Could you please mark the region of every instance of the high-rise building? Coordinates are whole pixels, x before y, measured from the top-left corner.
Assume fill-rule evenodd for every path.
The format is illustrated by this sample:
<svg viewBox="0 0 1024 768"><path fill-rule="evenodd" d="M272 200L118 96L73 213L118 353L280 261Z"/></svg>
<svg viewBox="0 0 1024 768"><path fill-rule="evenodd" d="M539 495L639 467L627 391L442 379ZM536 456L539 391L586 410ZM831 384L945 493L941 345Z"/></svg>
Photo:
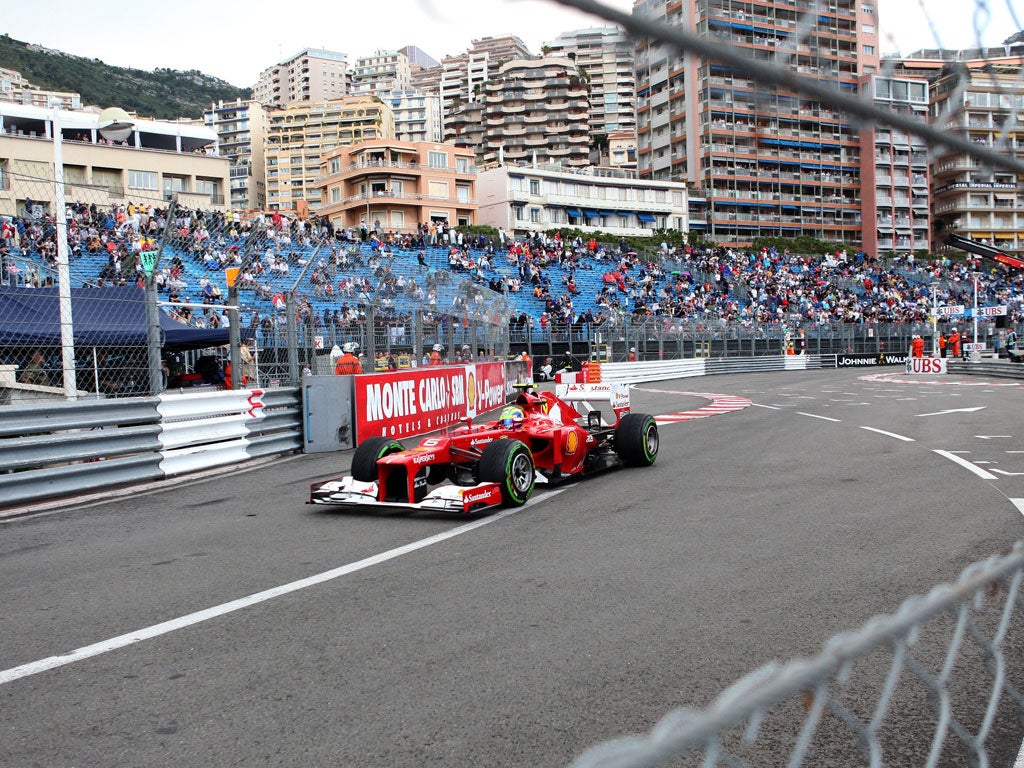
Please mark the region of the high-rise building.
<svg viewBox="0 0 1024 768"><path fill-rule="evenodd" d="M440 98L436 93L431 95L415 89L378 92L377 96L390 106L394 115L396 137L399 141L412 142L440 142L442 137Z"/></svg>
<svg viewBox="0 0 1024 768"><path fill-rule="evenodd" d="M865 124L861 129L863 250L869 254L912 253L916 250L931 250L930 196L928 177L928 152L924 140L898 129L879 124ZM928 82L922 79L893 77L875 74L864 77L860 84L861 92L871 97L876 106L926 123L928 119Z"/></svg>
<svg viewBox="0 0 1024 768"><path fill-rule="evenodd" d="M592 133L606 136L610 131L636 130L634 51L632 40L620 27L603 27L565 32L543 46L545 55L573 58L582 75L590 82L590 121Z"/></svg>
<svg viewBox="0 0 1024 768"><path fill-rule="evenodd" d="M1024 151L1016 128L1024 102L1024 82L1021 78L1021 68L1024 63L1024 44L1001 48L959 51L930 85L930 107L933 119L943 121L938 127L951 134L1019 159L1024 158ZM1024 177L1002 168L991 167L961 152L940 147L931 151L932 212L937 241L952 233L982 241L1004 250L1024 250Z"/></svg>
<svg viewBox="0 0 1024 768"><path fill-rule="evenodd" d="M376 94L383 91L402 91L411 88L411 72L408 58L404 52L396 50L379 50L373 54L358 58L352 71L352 95Z"/></svg>
<svg viewBox="0 0 1024 768"><path fill-rule="evenodd" d="M509 61L500 67L495 77L482 84L479 99L454 110L445 131L446 141L475 149L481 164L512 162L546 163L578 168L590 165L590 133L588 85L570 58L543 57L534 59Z"/></svg>
<svg viewBox="0 0 1024 768"><path fill-rule="evenodd" d="M465 53L445 57L441 64L442 69L439 88L442 100L443 120L447 122L447 116L454 107L477 100L479 91L483 84L494 77L502 64L512 60L529 58L533 55L519 37L512 35L487 37L472 41L471 47Z"/></svg>
<svg viewBox="0 0 1024 768"><path fill-rule="evenodd" d="M354 96L333 100L293 104L270 112L266 146L267 206L272 209L291 209L306 206L314 212L320 203L320 193L317 187L322 155L334 148L369 140L394 138L394 118L390 107L373 96Z"/></svg>
<svg viewBox="0 0 1024 768"><path fill-rule="evenodd" d="M406 55L409 62L411 70L415 72L420 70L433 68L439 66L439 62L431 56L415 46L406 46L399 50Z"/></svg>
<svg viewBox="0 0 1024 768"><path fill-rule="evenodd" d="M858 127L832 107L784 89L768 87L737 73L727 65L692 54L683 55L647 38L637 41L638 171L642 177L685 181L696 187L707 202L704 228L691 218L691 228L706 230L712 240L742 244L761 236L793 236L800 234L853 244L861 240L861 147ZM633 12L766 61L782 53L796 72L848 93L856 93L861 77L878 69L878 22L874 3L838 0L816 10L815 26L805 35L802 25L805 10L794 4L762 0L740 3L729 0L638 0Z"/></svg>
<svg viewBox="0 0 1024 768"><path fill-rule="evenodd" d="M347 54L328 50L307 48L290 58L264 70L254 88L253 98L267 106L284 106L294 103L326 100L340 98L348 94L347 85Z"/></svg>
<svg viewBox="0 0 1024 768"><path fill-rule="evenodd" d="M219 138L220 154L230 159L230 206L237 210L266 209L266 190L265 141L268 120L266 108L256 100L238 100L233 102L220 101L204 111L204 124L215 131Z"/></svg>

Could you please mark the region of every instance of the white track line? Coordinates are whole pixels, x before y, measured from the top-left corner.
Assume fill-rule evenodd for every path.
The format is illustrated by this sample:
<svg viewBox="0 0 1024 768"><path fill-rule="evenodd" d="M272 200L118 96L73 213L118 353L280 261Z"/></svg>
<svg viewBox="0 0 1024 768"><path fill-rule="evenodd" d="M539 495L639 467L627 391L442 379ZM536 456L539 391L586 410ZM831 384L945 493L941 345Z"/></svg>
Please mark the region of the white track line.
<svg viewBox="0 0 1024 768"><path fill-rule="evenodd" d="M796 412L797 414L828 421L833 422L841 422L841 420L839 419L823 416L818 415L804 412Z"/></svg>
<svg viewBox="0 0 1024 768"><path fill-rule="evenodd" d="M5 670L0 670L0 685L74 663L197 624L368 568L464 534L522 511L539 502L548 500L569 488L563 488L542 494L521 507L506 509L488 517L465 524L445 532L327 571L222 604L76 649L67 653L42 659Z"/></svg>
<svg viewBox="0 0 1024 768"><path fill-rule="evenodd" d="M948 459L970 471L983 479L992 480L998 479L995 475L985 470L973 463L950 452L943 450L934 449L934 452Z"/></svg>
<svg viewBox="0 0 1024 768"><path fill-rule="evenodd" d="M861 426L860 428L903 441L910 442L915 442L915 439L894 433L879 429L867 426Z"/></svg>

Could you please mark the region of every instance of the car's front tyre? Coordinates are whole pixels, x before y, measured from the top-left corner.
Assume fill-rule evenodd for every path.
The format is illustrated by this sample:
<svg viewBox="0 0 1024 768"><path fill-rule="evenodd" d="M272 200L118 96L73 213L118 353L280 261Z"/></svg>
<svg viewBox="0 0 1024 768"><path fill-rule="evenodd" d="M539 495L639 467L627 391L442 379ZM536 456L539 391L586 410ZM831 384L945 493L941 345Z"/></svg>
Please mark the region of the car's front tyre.
<svg viewBox="0 0 1024 768"><path fill-rule="evenodd" d="M377 461L385 456L404 450L404 446L398 441L387 437L376 436L368 438L360 443L356 449L352 460L350 472L354 479L361 482L376 482L378 478Z"/></svg>
<svg viewBox="0 0 1024 768"><path fill-rule="evenodd" d="M509 439L500 439L492 442L485 447L480 458L478 476L481 481L499 483L503 501L504 506L520 506L526 503L531 496L535 485L535 469L531 451L522 441Z"/></svg>

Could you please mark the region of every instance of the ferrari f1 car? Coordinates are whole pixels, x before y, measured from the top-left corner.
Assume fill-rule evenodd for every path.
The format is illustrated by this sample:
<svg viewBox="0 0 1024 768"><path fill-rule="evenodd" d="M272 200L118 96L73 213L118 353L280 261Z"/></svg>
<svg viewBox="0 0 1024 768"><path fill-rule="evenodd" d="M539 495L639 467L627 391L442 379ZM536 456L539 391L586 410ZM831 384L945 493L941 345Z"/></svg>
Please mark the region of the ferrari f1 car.
<svg viewBox="0 0 1024 768"><path fill-rule="evenodd" d="M311 486L310 503L348 507L373 507L434 510L468 513L501 506L521 506L530 499L536 484L582 476L621 465L648 466L655 462L659 447L658 427L652 415L630 412L628 384L559 384L555 393L547 391L537 392L532 384L521 384L515 401L503 409L498 418L479 425L468 419L438 435L424 438L415 448L407 449L397 440L378 436L363 440L354 452L349 475ZM603 399L611 409L609 415L593 405Z"/></svg>

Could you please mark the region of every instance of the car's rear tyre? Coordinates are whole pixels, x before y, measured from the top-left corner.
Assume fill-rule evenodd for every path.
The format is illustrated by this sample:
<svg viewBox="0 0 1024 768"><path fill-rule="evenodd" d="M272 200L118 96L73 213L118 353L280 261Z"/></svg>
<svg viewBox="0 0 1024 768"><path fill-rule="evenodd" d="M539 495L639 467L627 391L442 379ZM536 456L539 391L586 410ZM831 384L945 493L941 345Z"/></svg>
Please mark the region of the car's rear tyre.
<svg viewBox="0 0 1024 768"><path fill-rule="evenodd" d="M404 450L403 446L399 441L385 437L376 436L368 438L359 444L354 453L351 465L351 474L354 479L361 482L374 482L378 481L377 461L384 456Z"/></svg>
<svg viewBox="0 0 1024 768"><path fill-rule="evenodd" d="M491 442L485 447L479 461L479 480L486 482L494 482L500 485L503 504L507 506L520 506L526 503L532 495L535 483L535 471L531 450L520 440L502 439Z"/></svg>
<svg viewBox="0 0 1024 768"><path fill-rule="evenodd" d="M615 449L619 456L629 466L651 466L657 458L659 447L659 434L657 425L653 417L647 414L637 413L629 413L622 417L616 429L615 436Z"/></svg>

